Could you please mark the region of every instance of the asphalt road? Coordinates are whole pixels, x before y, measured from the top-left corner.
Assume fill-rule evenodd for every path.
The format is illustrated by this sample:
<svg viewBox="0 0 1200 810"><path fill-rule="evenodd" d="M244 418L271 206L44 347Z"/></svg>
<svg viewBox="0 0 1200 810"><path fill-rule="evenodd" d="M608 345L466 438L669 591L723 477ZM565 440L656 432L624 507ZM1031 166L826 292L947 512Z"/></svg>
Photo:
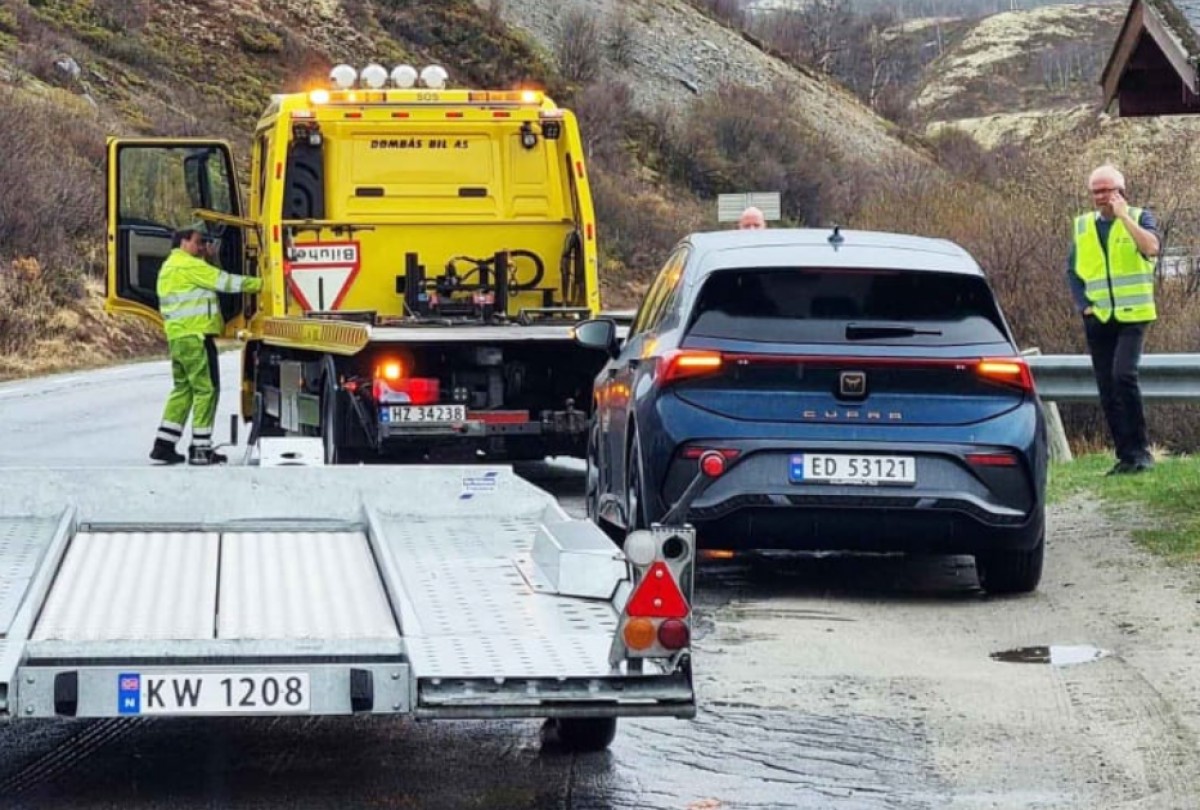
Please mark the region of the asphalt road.
<svg viewBox="0 0 1200 810"><path fill-rule="evenodd" d="M1111 605L1114 588L1131 588L1132 552L1083 530L1077 514L1068 528L1054 515L1047 579L1038 595L993 600L980 593L969 558L774 558L705 565L698 576L697 678L701 707L696 720L622 721L617 739L606 754L572 755L556 749L537 721L407 723L368 719L57 721L0 725L0 806L111 807L687 808L1198 807L1196 727L1200 714L1182 645L1195 625L1195 593L1151 566L1144 583L1177 583L1124 611ZM169 384L165 363L148 364L0 385L0 466L143 465ZM522 474L551 491L574 513L580 513L582 481L578 462L521 467ZM1074 666L997 662L992 652L1053 644L1098 645ZM233 409L237 357L225 356L223 415ZM1122 626L1142 626L1141 643L1154 641L1150 656L1125 649ZM1163 636L1152 615L1175 604L1177 635ZM1117 537L1096 514L1083 510L1096 532Z"/></svg>

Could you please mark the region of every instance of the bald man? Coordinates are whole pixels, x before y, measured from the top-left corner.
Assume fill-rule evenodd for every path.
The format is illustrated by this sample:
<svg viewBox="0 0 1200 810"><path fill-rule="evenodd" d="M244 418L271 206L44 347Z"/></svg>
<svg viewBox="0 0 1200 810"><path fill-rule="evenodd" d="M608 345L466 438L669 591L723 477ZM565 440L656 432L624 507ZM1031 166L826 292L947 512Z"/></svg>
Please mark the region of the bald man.
<svg viewBox="0 0 1200 810"><path fill-rule="evenodd" d="M742 230L747 229L765 229L766 226L764 213L758 207L750 206L744 210L740 216L738 223L738 229Z"/></svg>
<svg viewBox="0 0 1200 810"><path fill-rule="evenodd" d="M1077 310L1081 313L1103 411L1116 449L1117 462L1108 474L1140 473L1153 467L1138 377L1138 365L1147 328L1157 318L1154 297L1155 258L1161 249L1155 219L1149 210L1128 205L1125 195L1125 178L1115 167L1106 164L1095 169L1088 178L1088 188L1095 210L1076 216L1073 223L1074 240L1068 264L1067 276Z"/></svg>

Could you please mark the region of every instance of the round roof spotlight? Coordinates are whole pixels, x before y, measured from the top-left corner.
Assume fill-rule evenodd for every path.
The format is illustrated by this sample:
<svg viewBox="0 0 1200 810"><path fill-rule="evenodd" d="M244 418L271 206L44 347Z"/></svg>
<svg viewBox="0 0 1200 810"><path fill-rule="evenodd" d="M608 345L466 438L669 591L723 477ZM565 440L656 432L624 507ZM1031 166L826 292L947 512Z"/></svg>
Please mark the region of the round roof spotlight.
<svg viewBox="0 0 1200 810"><path fill-rule="evenodd" d="M351 66L347 64L339 64L330 71L330 79L337 89L345 90L353 87L358 75L356 70Z"/></svg>
<svg viewBox="0 0 1200 810"><path fill-rule="evenodd" d="M388 72L384 67L378 64L372 63L365 67L361 74L362 81L369 89L379 89L385 86L388 79Z"/></svg>
<svg viewBox="0 0 1200 810"><path fill-rule="evenodd" d="M443 67L436 65L430 65L423 69L420 75L421 80L424 86L433 89L444 89L448 75Z"/></svg>
<svg viewBox="0 0 1200 810"><path fill-rule="evenodd" d="M418 78L418 73L416 69L409 65L399 65L392 70L391 78L393 82L397 87L406 89L414 86Z"/></svg>

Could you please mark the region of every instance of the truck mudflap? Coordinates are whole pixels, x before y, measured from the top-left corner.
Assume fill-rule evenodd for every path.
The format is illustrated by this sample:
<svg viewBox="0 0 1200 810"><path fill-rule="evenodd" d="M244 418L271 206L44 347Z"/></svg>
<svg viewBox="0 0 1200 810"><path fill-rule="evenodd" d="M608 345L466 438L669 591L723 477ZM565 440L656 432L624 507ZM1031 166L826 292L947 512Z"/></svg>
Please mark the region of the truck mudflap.
<svg viewBox="0 0 1200 810"><path fill-rule="evenodd" d="M248 466L223 468L7 469L0 473L0 716L8 718L212 715L407 714L428 718L695 716L689 640L670 652L627 654L615 637L626 623L629 604L650 564L632 562L594 525L568 518L551 495L520 479L507 467L451 466ZM686 527L665 548L674 556L671 579L690 608L692 539Z"/></svg>

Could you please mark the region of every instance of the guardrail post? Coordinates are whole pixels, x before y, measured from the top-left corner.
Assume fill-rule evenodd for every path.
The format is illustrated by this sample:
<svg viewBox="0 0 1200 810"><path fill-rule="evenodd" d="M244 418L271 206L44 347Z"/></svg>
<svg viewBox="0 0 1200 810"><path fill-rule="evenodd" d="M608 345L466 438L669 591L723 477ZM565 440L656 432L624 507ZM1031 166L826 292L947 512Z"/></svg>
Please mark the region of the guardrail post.
<svg viewBox="0 0 1200 810"><path fill-rule="evenodd" d="M1057 403L1045 401L1039 396L1038 401L1046 423L1049 456L1052 461L1071 462L1073 458ZM1023 356L1041 356L1040 347L1021 351Z"/></svg>

